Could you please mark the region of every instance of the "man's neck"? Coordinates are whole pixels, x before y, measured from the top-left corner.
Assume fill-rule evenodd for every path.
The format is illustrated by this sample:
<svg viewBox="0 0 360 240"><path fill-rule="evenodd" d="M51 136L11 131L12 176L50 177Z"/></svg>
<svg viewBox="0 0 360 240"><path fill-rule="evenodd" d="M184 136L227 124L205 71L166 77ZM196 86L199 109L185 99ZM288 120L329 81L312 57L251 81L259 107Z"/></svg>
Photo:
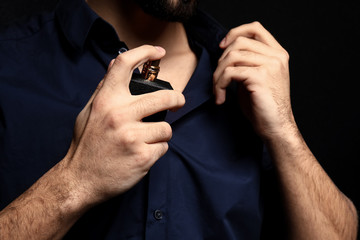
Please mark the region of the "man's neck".
<svg viewBox="0 0 360 240"><path fill-rule="evenodd" d="M92 9L101 17L112 25L115 29L120 39L127 44L129 48L134 48L144 44L158 45L164 47L167 51L167 55L175 53L180 49L184 49L184 44L187 44L186 33L182 23L176 22L168 22L160 20L143 12L141 8L137 4L130 0L87 0L87 2Z"/></svg>
<svg viewBox="0 0 360 240"><path fill-rule="evenodd" d="M196 57L189 46L185 29L182 23L176 22L168 22L160 20L143 12L141 8L131 0L86 0L89 5L97 14L114 27L121 41L125 42L130 49L146 44L161 46L166 49L166 55L161 61L161 69L159 78L170 82L174 89L181 91L184 89L196 66L197 62ZM178 76L178 68L184 69L181 76Z"/></svg>

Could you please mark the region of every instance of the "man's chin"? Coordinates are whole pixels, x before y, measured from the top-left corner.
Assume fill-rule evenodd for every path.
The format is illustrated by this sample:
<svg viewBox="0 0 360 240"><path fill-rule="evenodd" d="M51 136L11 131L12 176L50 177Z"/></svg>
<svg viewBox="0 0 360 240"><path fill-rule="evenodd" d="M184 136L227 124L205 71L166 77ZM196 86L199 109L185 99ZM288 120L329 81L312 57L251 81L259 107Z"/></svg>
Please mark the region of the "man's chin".
<svg viewBox="0 0 360 240"><path fill-rule="evenodd" d="M191 18L195 14L198 2L198 0L179 0L175 3L174 0L134 0L143 10L144 12L157 18L165 21L178 22L185 22Z"/></svg>

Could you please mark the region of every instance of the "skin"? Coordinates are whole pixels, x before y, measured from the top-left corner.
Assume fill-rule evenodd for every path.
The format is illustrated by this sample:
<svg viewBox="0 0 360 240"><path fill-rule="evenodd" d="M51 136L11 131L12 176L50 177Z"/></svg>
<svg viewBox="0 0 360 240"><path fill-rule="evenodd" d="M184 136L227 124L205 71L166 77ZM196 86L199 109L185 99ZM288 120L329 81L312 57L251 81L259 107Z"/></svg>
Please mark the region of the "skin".
<svg viewBox="0 0 360 240"><path fill-rule="evenodd" d="M158 77L171 83L173 89L182 92L194 71L197 64L197 60L195 55L191 50L187 40L185 29L182 23L178 22L170 22L159 19L143 12L133 1L125 0L121 1L115 0L87 0L87 2L98 15L102 17L113 26L120 39L125 42L130 49L146 44L161 46L166 50L166 54L161 60L161 70ZM178 75L178 69L182 69L182 74ZM175 5L175 1L170 1Z"/></svg>
<svg viewBox="0 0 360 240"><path fill-rule="evenodd" d="M150 168L167 150L167 144L172 134L171 128L166 122L152 123L142 123L141 118L165 109L177 109L185 103L184 96L180 93L186 85L196 65L196 59L187 44L185 32L181 23L162 22L144 13L133 5L122 5L130 1L107 0L95 1L87 2L95 11L113 25L121 39L132 44L131 50L120 55L110 63L108 71L91 98L76 120L72 144L66 156L43 176L28 190L0 212L0 239L60 239L83 213L95 205L128 190L144 176ZM239 84L239 103L268 148L275 164L283 191L290 224L290 239L356 239L357 229L357 217L356 210L350 200L339 191L320 166L302 138L294 119L290 103L288 54L272 36L258 22L243 25L230 31L220 45L224 52L214 73L214 92L217 104L222 104L225 100L226 87L234 80ZM146 60L162 58L163 76L176 86L177 91L161 91L143 95L131 96L127 88L132 70L142 65ZM123 18L119 7L124 7L138 19L134 23L132 31L121 32L126 26ZM145 20L148 24L156 23L160 26L156 35L140 36L142 25L138 24ZM178 64L189 67L185 77L177 78L176 71ZM164 48L145 45L144 44L162 45L167 51L166 57ZM179 39L178 45L172 44L175 39ZM169 37L176 33L177 38Z"/></svg>
<svg viewBox="0 0 360 240"><path fill-rule="evenodd" d="M216 104L222 104L225 100L226 88L232 80L238 82L239 100L243 110L251 121L256 131L263 140L269 150L276 167L282 189L286 211L288 215L290 239L356 239L357 233L357 213L353 204L346 196L341 193L321 167L307 146L300 133L293 115L290 102L289 71L288 64L289 58L288 54L267 30L258 22L240 26L231 30L219 46L225 50L219 61L218 66L214 74L214 92L216 96Z"/></svg>
<svg viewBox="0 0 360 240"><path fill-rule="evenodd" d="M145 117L166 109L176 109L182 106L185 102L183 95L176 91L161 91L144 95L131 96L128 86L132 71L148 60L158 59L164 56L165 52L164 48L145 45L120 55L110 63L109 70L86 106L78 116L76 121L72 143L67 155L54 167L43 176L27 191L0 212L0 239L60 239L84 212L95 205L128 190L146 175L152 165L167 151L172 132L170 125L166 122L146 123L140 120Z"/></svg>

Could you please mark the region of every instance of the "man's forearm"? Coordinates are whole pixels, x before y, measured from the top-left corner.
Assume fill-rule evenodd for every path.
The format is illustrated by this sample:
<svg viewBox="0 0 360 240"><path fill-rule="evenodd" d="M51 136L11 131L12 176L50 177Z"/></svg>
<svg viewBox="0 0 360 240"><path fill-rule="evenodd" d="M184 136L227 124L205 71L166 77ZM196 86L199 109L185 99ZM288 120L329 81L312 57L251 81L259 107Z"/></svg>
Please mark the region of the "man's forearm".
<svg viewBox="0 0 360 240"><path fill-rule="evenodd" d="M60 163L49 171L24 193L11 203L4 209L0 213L0 239L60 239L76 221L85 210L85 206L82 201L76 185L66 171L62 171L62 164Z"/></svg>
<svg viewBox="0 0 360 240"><path fill-rule="evenodd" d="M357 214L353 204L336 187L321 167L306 145L297 128L291 108L289 64L289 54L265 28L258 22L248 23L230 30L219 46L224 51L218 62L213 78L214 84L214 91L217 104L222 104L226 98L226 88L234 81L238 83L239 101L243 111L252 123L255 130L264 141L272 156L278 171L286 202L287 211L290 218L292 237L298 239L356 239L357 229Z"/></svg>
<svg viewBox="0 0 360 240"><path fill-rule="evenodd" d="M278 171L281 185L284 193L286 208L289 218L291 228L290 230L292 239L356 239L357 229L357 215L355 207L349 199L341 193L328 176L317 161L307 146L296 126L289 131L290 134L285 134L266 142Z"/></svg>

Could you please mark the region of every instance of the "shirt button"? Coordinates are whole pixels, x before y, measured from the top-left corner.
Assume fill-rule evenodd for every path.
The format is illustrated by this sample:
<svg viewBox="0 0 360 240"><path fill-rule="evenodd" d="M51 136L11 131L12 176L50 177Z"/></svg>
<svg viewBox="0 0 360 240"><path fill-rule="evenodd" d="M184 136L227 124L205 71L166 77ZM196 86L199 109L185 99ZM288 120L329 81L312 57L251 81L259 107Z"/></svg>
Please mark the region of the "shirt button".
<svg viewBox="0 0 360 240"><path fill-rule="evenodd" d="M163 217L163 212L160 210L155 210L154 213L154 218L157 220L161 220Z"/></svg>
<svg viewBox="0 0 360 240"><path fill-rule="evenodd" d="M121 54L127 51L127 50L129 50L124 47L123 47L119 49L118 54Z"/></svg>

